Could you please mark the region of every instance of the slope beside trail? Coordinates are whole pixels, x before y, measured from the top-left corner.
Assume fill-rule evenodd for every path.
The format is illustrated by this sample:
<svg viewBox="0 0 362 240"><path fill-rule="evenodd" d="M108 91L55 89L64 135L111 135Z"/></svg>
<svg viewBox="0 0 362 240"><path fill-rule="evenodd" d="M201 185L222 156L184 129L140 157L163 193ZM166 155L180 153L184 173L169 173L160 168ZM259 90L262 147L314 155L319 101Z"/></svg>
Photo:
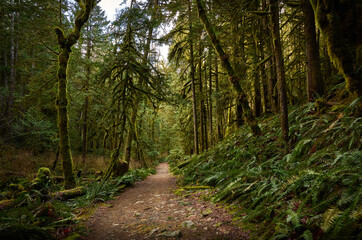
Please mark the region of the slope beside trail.
<svg viewBox="0 0 362 240"><path fill-rule="evenodd" d="M221 207L199 199L198 193L182 197L173 193L177 189L176 180L168 171L169 167L167 163L161 163L157 168L157 174L149 177L145 180L137 183L108 204L98 208L93 216L87 221L86 225L89 230L89 235L86 239L96 239L105 240L122 239L126 240L131 239L249 239L249 234L237 226L232 223L232 217Z"/></svg>

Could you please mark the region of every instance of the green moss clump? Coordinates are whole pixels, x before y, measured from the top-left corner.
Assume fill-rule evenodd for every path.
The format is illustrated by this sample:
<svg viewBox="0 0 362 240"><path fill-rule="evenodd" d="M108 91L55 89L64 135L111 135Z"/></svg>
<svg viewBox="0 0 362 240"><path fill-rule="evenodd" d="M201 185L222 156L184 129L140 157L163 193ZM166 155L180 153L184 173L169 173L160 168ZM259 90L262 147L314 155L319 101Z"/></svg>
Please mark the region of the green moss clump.
<svg viewBox="0 0 362 240"><path fill-rule="evenodd" d="M50 169L45 167L42 167L38 169L37 178L35 180L43 184L45 184L49 182L50 181L50 177L51 173Z"/></svg>
<svg viewBox="0 0 362 240"><path fill-rule="evenodd" d="M51 178L51 173L49 169L50 168L42 167L38 169L37 177L34 179L31 186L32 186L32 188L40 190L40 189L44 189L45 191L44 194L47 194L47 190L45 190L47 186L49 185Z"/></svg>

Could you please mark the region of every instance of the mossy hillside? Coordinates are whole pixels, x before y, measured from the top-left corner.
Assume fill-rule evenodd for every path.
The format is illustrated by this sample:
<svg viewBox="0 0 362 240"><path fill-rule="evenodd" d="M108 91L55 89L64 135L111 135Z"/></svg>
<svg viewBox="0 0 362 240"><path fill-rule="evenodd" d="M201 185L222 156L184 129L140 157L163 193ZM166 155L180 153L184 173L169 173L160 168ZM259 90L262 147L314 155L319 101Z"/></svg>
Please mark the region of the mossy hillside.
<svg viewBox="0 0 362 240"><path fill-rule="evenodd" d="M362 118L357 118L352 115L357 106L356 101L349 105L337 108L344 110L321 115L316 113L315 103L311 103L298 108L291 109L289 117L292 149L286 155L283 144L280 139L281 131L278 117L270 117L261 121L262 136L254 137L246 127L221 142L214 148L197 156L192 157L186 164L181 164L186 160L179 157L174 161L169 158L174 172L181 175L181 182L186 185L196 184L213 186L217 191L212 200L235 204L238 208L237 216L250 226L250 222L260 233L264 231L264 238L282 239L283 237L306 238L311 237L329 239L333 237L345 237L356 238L359 233L358 224L361 220L361 203L360 205L362 171L361 166L362 153L361 148Z"/></svg>

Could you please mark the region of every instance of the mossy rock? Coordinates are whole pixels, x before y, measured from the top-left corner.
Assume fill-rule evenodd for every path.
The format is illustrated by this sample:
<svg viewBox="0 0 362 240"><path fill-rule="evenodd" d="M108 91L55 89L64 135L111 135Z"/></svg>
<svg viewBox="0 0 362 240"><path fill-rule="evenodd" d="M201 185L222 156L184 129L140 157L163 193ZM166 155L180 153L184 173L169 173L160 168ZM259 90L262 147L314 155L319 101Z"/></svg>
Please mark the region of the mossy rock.
<svg viewBox="0 0 362 240"><path fill-rule="evenodd" d="M37 189L43 189L46 185L50 183L51 178L51 174L50 169L45 167L42 167L38 169L37 177L33 180L32 185L31 183L32 188Z"/></svg>
<svg viewBox="0 0 362 240"><path fill-rule="evenodd" d="M51 173L50 169L45 167L42 167L38 169L38 171L36 181L39 181L41 183L45 183L49 182Z"/></svg>

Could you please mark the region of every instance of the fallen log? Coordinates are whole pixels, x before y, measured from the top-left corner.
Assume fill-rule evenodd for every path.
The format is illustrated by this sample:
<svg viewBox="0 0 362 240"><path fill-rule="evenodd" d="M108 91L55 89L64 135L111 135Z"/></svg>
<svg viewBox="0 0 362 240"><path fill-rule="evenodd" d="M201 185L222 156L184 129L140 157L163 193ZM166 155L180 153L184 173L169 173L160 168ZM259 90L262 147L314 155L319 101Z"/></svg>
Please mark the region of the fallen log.
<svg viewBox="0 0 362 240"><path fill-rule="evenodd" d="M182 187L182 189L187 190L198 190L211 189L211 187L209 186L184 186L186 187Z"/></svg>
<svg viewBox="0 0 362 240"><path fill-rule="evenodd" d="M51 194L51 196L55 198L56 199L61 200L65 200L72 199L77 197L82 196L86 194L86 188L84 187L78 187L71 189L67 190L59 191Z"/></svg>

